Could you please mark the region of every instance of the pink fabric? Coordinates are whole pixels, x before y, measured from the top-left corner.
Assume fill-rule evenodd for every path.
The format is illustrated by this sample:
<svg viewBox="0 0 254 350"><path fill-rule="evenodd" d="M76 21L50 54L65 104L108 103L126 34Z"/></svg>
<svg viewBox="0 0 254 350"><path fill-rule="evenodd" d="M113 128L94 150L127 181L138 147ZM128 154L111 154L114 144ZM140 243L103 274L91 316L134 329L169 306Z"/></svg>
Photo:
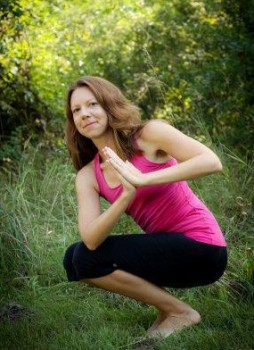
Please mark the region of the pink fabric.
<svg viewBox="0 0 254 350"><path fill-rule="evenodd" d="M137 189L135 197L130 203L126 211L142 229L145 233L168 232L179 232L197 241L219 246L226 246L225 240L218 224L213 215L204 204L191 190L186 181L177 182L143 187ZM99 152L94 159L95 172L101 196L111 203L112 203L118 198L122 191L122 184L111 189L107 184L100 166ZM141 154L137 154L131 159L131 163L143 173L148 173L176 165L177 161L173 158L165 163L156 163L149 160Z"/></svg>

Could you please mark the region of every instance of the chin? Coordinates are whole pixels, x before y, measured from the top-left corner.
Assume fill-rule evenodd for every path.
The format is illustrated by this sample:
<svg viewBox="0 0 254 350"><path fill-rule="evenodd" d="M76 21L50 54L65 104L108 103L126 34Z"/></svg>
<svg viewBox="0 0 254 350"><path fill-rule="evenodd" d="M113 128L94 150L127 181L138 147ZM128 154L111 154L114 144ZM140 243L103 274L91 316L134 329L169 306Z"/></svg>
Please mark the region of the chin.
<svg viewBox="0 0 254 350"><path fill-rule="evenodd" d="M87 138L92 139L99 138L105 134L102 132L94 131L90 131L92 132L87 133L89 132L84 133L84 132L81 134Z"/></svg>

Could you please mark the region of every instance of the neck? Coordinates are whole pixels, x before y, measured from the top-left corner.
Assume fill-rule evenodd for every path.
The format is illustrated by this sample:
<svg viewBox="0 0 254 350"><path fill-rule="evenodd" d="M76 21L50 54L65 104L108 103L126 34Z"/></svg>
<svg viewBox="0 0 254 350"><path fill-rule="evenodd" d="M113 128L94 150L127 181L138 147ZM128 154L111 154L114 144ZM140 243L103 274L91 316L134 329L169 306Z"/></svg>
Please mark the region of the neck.
<svg viewBox="0 0 254 350"><path fill-rule="evenodd" d="M106 161L106 158L103 152L103 148L106 146L111 148L114 152L117 152L117 149L115 141L113 135L112 131L109 131L107 134L95 139L92 139L92 141L98 150L98 151L103 162Z"/></svg>

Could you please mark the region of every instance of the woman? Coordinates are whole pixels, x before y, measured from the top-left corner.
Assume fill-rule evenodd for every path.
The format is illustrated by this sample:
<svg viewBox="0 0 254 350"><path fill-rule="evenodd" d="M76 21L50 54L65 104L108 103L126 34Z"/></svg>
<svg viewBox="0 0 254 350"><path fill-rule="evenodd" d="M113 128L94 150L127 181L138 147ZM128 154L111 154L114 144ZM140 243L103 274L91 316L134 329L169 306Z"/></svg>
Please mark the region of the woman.
<svg viewBox="0 0 254 350"><path fill-rule="evenodd" d="M201 318L198 312L185 303L170 295L162 287L184 288L204 285L212 283L221 277L225 269L227 261L226 244L218 224L212 214L188 187L186 180L221 171L222 167L220 160L211 150L197 141L185 135L164 121L152 120L142 124L136 107L126 100L118 88L106 80L96 77L85 77L76 82L69 91L67 101L67 144L75 167L77 171L76 186L78 205L78 225L82 241L71 245L67 250L64 259L64 265L69 281L81 280L96 286L155 306L159 311L159 315L149 330L149 335L166 337L175 331L199 322ZM110 235L115 225L124 212L131 216L146 234ZM99 197L103 197L112 204L106 211L101 211Z"/></svg>

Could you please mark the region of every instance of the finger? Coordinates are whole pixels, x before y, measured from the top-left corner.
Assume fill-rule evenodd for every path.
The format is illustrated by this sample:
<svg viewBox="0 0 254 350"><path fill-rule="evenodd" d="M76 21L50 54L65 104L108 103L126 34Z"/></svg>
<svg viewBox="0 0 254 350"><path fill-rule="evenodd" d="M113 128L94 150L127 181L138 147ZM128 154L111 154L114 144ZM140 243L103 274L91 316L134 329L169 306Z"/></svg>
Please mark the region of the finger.
<svg viewBox="0 0 254 350"><path fill-rule="evenodd" d="M107 153L105 149L103 149L103 152L106 158L107 161L109 159L109 155Z"/></svg>
<svg viewBox="0 0 254 350"><path fill-rule="evenodd" d="M105 152L106 150L107 154L113 158L118 160L119 161L123 162L123 161L111 148L107 147L105 147Z"/></svg>
<svg viewBox="0 0 254 350"><path fill-rule="evenodd" d="M113 161L118 164L118 165L123 167L126 166L125 162L119 157L115 154L109 154L109 159L115 160Z"/></svg>
<svg viewBox="0 0 254 350"><path fill-rule="evenodd" d="M129 180L125 178L119 173L118 172L119 179L121 182L124 188L129 189L127 190L131 190L135 189L135 187Z"/></svg>
<svg viewBox="0 0 254 350"><path fill-rule="evenodd" d="M120 173L124 171L124 169L122 165L123 164L121 164L115 159L111 158L107 160L107 164L108 163L113 166L116 170L120 172Z"/></svg>
<svg viewBox="0 0 254 350"><path fill-rule="evenodd" d="M124 161L111 149L109 147L105 147L105 151L109 157L109 159L110 163L117 172L122 174L125 178L127 178L131 175L139 175L140 173L140 171L128 161L129 160Z"/></svg>
<svg viewBox="0 0 254 350"><path fill-rule="evenodd" d="M113 156L117 156L115 152L110 148L106 146L103 148L104 152L105 152L109 155Z"/></svg>
<svg viewBox="0 0 254 350"><path fill-rule="evenodd" d="M126 163L128 167L130 170L131 171L136 174L140 174L141 173L139 169L136 168L133 164L128 161L126 161Z"/></svg>
<svg viewBox="0 0 254 350"><path fill-rule="evenodd" d="M112 159L109 160L109 161L113 168L116 170L117 174L119 174L123 177L129 182L133 182L129 180L133 177L134 174L126 167L125 162L124 164L125 166L123 167L116 162Z"/></svg>

